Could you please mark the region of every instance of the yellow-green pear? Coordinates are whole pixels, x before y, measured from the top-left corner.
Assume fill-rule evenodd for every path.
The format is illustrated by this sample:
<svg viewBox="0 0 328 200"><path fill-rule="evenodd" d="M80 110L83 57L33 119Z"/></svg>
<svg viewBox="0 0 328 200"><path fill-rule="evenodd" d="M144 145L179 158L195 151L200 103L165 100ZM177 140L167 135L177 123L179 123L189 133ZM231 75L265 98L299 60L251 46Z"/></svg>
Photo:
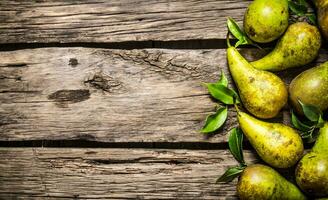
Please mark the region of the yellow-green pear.
<svg viewBox="0 0 328 200"><path fill-rule="evenodd" d="M263 161L274 167L279 168L287 168L291 167L297 163L302 156L304 149L302 139L298 133L292 128L288 126L281 123L272 123L261 121L243 112L239 111L237 115L240 127L251 144Z"/></svg>
<svg viewBox="0 0 328 200"><path fill-rule="evenodd" d="M267 55L260 59L251 63L255 68L263 70L274 71L279 71L284 70L290 68L303 66L309 63L314 60L317 56L321 45L321 36L319 31L317 27L304 22L298 22L289 26L286 32L278 42L274 50Z"/></svg>
<svg viewBox="0 0 328 200"><path fill-rule="evenodd" d="M237 185L237 194L241 200L305 200L307 199L297 187L293 184L287 180L276 171L270 167L264 165L257 164L246 167L239 178Z"/></svg>
<svg viewBox="0 0 328 200"><path fill-rule="evenodd" d="M317 106L321 111L325 111L328 107L328 62L325 63L313 68L307 70L298 75L296 78L294 78L289 86L289 91L291 103L293 107L299 114L303 114L303 112L300 104L299 103L299 99L303 103Z"/></svg>
<svg viewBox="0 0 328 200"><path fill-rule="evenodd" d="M327 41L328 37L328 0L312 0L314 3L317 10L317 14L318 22L320 28L323 35L326 39Z"/></svg>
<svg viewBox="0 0 328 200"><path fill-rule="evenodd" d="M244 17L244 28L246 33L249 38L256 42L263 43L270 42L278 38L284 33L288 26L289 13L288 10L288 0L254 0L249 6L246 11Z"/></svg>
<svg viewBox="0 0 328 200"><path fill-rule="evenodd" d="M257 117L262 118L272 118L276 116L284 105L287 103L287 89L283 81L277 76L273 73L256 69L239 53L235 47L229 47L227 50L227 58L230 71L233 79L237 87L239 92L240 98L245 108L251 113Z"/></svg>
<svg viewBox="0 0 328 200"><path fill-rule="evenodd" d="M322 197L328 197L328 122L326 122L324 126L320 129L318 138L311 152L305 155L298 164L296 170L296 179L297 183L301 189L311 196Z"/></svg>

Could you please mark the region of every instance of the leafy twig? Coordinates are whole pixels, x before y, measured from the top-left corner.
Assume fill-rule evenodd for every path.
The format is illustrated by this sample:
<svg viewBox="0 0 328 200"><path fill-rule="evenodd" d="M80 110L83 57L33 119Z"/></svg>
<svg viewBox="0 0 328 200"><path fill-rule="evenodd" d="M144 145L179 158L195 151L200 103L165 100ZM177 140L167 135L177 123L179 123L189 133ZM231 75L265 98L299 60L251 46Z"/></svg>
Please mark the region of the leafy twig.
<svg viewBox="0 0 328 200"><path fill-rule="evenodd" d="M222 71L221 70L221 75L219 80L217 82L213 83L203 83L204 86L206 86L211 96L225 105L227 106L223 107L220 107L215 113L208 116L207 117L205 121L205 125L203 127L200 131L202 133L211 133L217 130L223 125L227 118L227 115L228 109L227 105L239 104L240 102L239 96L238 96L237 92L232 89L231 90L228 86L228 80Z"/></svg>
<svg viewBox="0 0 328 200"><path fill-rule="evenodd" d="M225 182L229 182L240 175L247 166L244 161L242 144L243 142L243 134L240 128L234 128L230 133L229 139L228 141L229 145L229 149L231 153L238 162L239 162L239 166L236 166L228 168L225 173L218 178L216 182L216 183Z"/></svg>
<svg viewBox="0 0 328 200"><path fill-rule="evenodd" d="M320 109L313 105L305 104L298 100L302 108L302 110L306 118L306 121L301 121L294 112L295 111L291 111L291 118L292 124L295 128L299 130L302 138L308 143L311 143L315 141L317 134L316 136L317 129L323 127L325 122L324 121L322 117L322 113Z"/></svg>
<svg viewBox="0 0 328 200"><path fill-rule="evenodd" d="M304 16L305 17L313 24L315 25L316 23L316 15L313 13L308 11L309 4L304 0L298 0L297 2L292 0L288 0L289 9L296 15L302 17Z"/></svg>
<svg viewBox="0 0 328 200"><path fill-rule="evenodd" d="M236 44L235 45L236 48L241 45L252 45L256 47L261 49L262 48L258 45L254 43L248 38L246 34L238 25L233 18L229 17L228 16L227 22L227 26L230 33L238 40ZM229 38L227 35L227 42ZM228 45L229 47L229 42Z"/></svg>

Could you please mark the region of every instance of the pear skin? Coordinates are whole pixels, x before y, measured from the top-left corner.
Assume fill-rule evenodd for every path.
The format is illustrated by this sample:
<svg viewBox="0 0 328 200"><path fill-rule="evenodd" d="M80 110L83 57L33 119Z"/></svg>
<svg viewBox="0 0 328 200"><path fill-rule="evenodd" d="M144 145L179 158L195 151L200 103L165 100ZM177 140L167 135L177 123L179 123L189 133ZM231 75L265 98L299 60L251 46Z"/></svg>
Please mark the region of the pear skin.
<svg viewBox="0 0 328 200"><path fill-rule="evenodd" d="M328 0L313 0L314 3L317 10L317 16L319 27L322 33L326 40L328 39Z"/></svg>
<svg viewBox="0 0 328 200"><path fill-rule="evenodd" d="M288 10L288 0L254 0L249 6L246 11L244 17L244 27L245 31L249 38L256 42L263 43L267 43L277 39L284 33L288 26L289 13Z"/></svg>
<svg viewBox="0 0 328 200"><path fill-rule="evenodd" d="M245 108L251 113L257 117L266 119L275 117L279 112L283 106L287 103L287 90L285 85L283 81L277 76L273 73L256 69L239 53L235 47L229 47L227 50L227 58L229 66L230 71L234 81L238 89L241 100Z"/></svg>
<svg viewBox="0 0 328 200"><path fill-rule="evenodd" d="M300 188L308 194L312 196L319 197L328 197L328 137L328 123L325 123L324 127L320 129L319 135L315 144L311 152L305 155L298 164L296 170L296 181Z"/></svg>
<svg viewBox="0 0 328 200"><path fill-rule="evenodd" d="M237 188L237 194L241 200L275 200L273 199L280 200L303 200L307 199L297 187L293 184L287 180L276 171L270 167L264 165L257 164L246 167L242 173L238 181Z"/></svg>
<svg viewBox="0 0 328 200"><path fill-rule="evenodd" d="M270 123L261 121L243 112L239 111L237 115L240 127L251 144L258 154L265 162L274 167L279 168L288 168L293 166L299 161L303 154L304 149L302 140L298 133L292 128L283 124L279 123Z"/></svg>
<svg viewBox="0 0 328 200"><path fill-rule="evenodd" d="M286 32L278 42L274 50L267 55L260 59L251 63L255 68L263 70L274 71L279 71L284 70L290 68L303 66L309 63L314 60L317 56L321 45L321 36L318 28L307 23L303 22L298 22L289 26Z"/></svg>
<svg viewBox="0 0 328 200"><path fill-rule="evenodd" d="M325 63L313 68L307 70L298 75L296 78L294 78L289 86L289 91L291 103L296 112L300 114L304 114L298 100L301 100L305 104L309 104L317 106L320 110L325 111L328 107L328 62Z"/></svg>

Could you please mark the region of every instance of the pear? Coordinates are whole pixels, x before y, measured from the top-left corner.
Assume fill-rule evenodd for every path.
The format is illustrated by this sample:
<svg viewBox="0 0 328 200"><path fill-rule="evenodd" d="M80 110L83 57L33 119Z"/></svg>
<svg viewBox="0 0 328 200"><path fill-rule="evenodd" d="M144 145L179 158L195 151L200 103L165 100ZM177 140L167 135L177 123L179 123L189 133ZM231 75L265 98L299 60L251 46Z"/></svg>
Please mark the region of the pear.
<svg viewBox="0 0 328 200"><path fill-rule="evenodd" d="M283 200L303 200L307 199L297 187L293 184L287 180L276 171L270 167L264 165L256 164L245 168L240 177L237 184L237 194L241 200L272 200L276 199Z"/></svg>
<svg viewBox="0 0 328 200"><path fill-rule="evenodd" d="M263 43L267 43L277 39L284 33L288 26L288 20L289 16L288 9L288 0L254 0L249 6L246 11L244 17L244 28L246 33L249 38L256 42Z"/></svg>
<svg viewBox="0 0 328 200"><path fill-rule="evenodd" d="M273 73L256 69L243 57L239 53L236 48L231 46L227 50L227 58L229 66L230 71L234 81L239 91L240 97L243 104L246 109L251 113L257 117L262 118L272 118L276 116L284 105L287 103L287 95L288 95L286 87L283 81L277 76Z"/></svg>
<svg viewBox="0 0 328 200"><path fill-rule="evenodd" d="M274 167L279 168L287 168L291 167L297 163L302 156L304 148L302 140L299 134L292 128L283 124L279 123L270 123L261 121L243 112L239 111L237 115L240 127L251 144L258 154L265 162Z"/></svg>
<svg viewBox="0 0 328 200"><path fill-rule="evenodd" d="M298 164L296 170L296 181L300 188L307 193L312 196L321 197L328 197L328 137L328 122L326 122L324 126L320 129L318 138L311 152L305 155Z"/></svg>
<svg viewBox="0 0 328 200"><path fill-rule="evenodd" d="M290 68L302 66L307 64L314 60L317 56L321 45L321 36L318 28L307 23L303 22L298 22L289 26L286 32L282 38L281 38L272 52L260 59L251 63L255 68L263 70L274 71L279 71L284 70Z"/></svg>
<svg viewBox="0 0 328 200"><path fill-rule="evenodd" d="M328 0L313 0L314 3L317 10L317 15L319 27L320 28L323 35L327 40L328 38Z"/></svg>
<svg viewBox="0 0 328 200"><path fill-rule="evenodd" d="M296 112L300 114L304 114L299 103L298 100L301 100L302 103L307 104L316 105L322 112L328 108L328 62L326 62L318 66L310 69L303 72L293 79L289 87L289 91L291 103Z"/></svg>

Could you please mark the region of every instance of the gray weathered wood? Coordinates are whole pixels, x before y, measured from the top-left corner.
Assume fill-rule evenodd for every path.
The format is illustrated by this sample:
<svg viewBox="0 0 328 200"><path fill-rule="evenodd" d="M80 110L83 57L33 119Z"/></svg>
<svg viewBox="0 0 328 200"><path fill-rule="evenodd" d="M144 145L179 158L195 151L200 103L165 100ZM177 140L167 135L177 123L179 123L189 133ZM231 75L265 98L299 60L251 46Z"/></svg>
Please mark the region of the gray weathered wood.
<svg viewBox="0 0 328 200"><path fill-rule="evenodd" d="M30 199L58 198L97 199L210 199L236 199L235 188L235 182L228 184L214 184L216 179L220 175L229 167L237 164L230 153L226 150L207 151L199 150L195 151L189 150L172 150L158 149L154 150L134 149L69 149L39 148L35 149L29 148L0 148L0 199L15 199L19 198ZM245 157L248 163L255 163L256 159L251 152L245 150Z"/></svg>
<svg viewBox="0 0 328 200"><path fill-rule="evenodd" d="M0 52L0 105L0 140L21 140L44 139L48 140L77 139L111 142L154 142L202 141L204 136L197 132L201 127L207 114L215 110L215 103L210 98L205 88L201 87L201 82L215 81L219 75L220 68L228 75L224 50L181 51L177 50L137 50L129 51L79 48L45 48L41 49L25 50L9 52ZM235 124L234 112L231 108L230 119L227 124L212 141L219 141Z"/></svg>
<svg viewBox="0 0 328 200"><path fill-rule="evenodd" d="M28 1L22 1L2 0L0 3L0 43L28 43L41 42L45 43L54 42L111 42L134 41L160 40L164 41L173 40L206 39L220 39L225 38L226 32L226 28L225 21L227 16L231 16L240 21L249 2L244 0L221 0L217 1L209 0L139 0L135 1L125 0L98 1L88 0L80 0L68 1L64 0Z"/></svg>
<svg viewBox="0 0 328 200"><path fill-rule="evenodd" d="M214 82L222 69L231 81L226 64L225 50L163 50L159 49L131 50L113 50L82 48L43 48L39 49L0 52L0 140L59 140L78 139L108 142L197 142L202 141L219 142L226 141L228 131L236 126L236 121L234 109L230 107L229 118L224 127L214 136L206 140L198 131L201 127L206 116L215 110L215 101L211 100L205 88L201 86L201 82ZM281 73L287 83L301 70L290 70ZM278 120L288 120L288 107L283 114L279 115ZM319 63L326 58L326 54L322 53L318 60ZM254 51L245 51L250 58L255 56L248 54Z"/></svg>

